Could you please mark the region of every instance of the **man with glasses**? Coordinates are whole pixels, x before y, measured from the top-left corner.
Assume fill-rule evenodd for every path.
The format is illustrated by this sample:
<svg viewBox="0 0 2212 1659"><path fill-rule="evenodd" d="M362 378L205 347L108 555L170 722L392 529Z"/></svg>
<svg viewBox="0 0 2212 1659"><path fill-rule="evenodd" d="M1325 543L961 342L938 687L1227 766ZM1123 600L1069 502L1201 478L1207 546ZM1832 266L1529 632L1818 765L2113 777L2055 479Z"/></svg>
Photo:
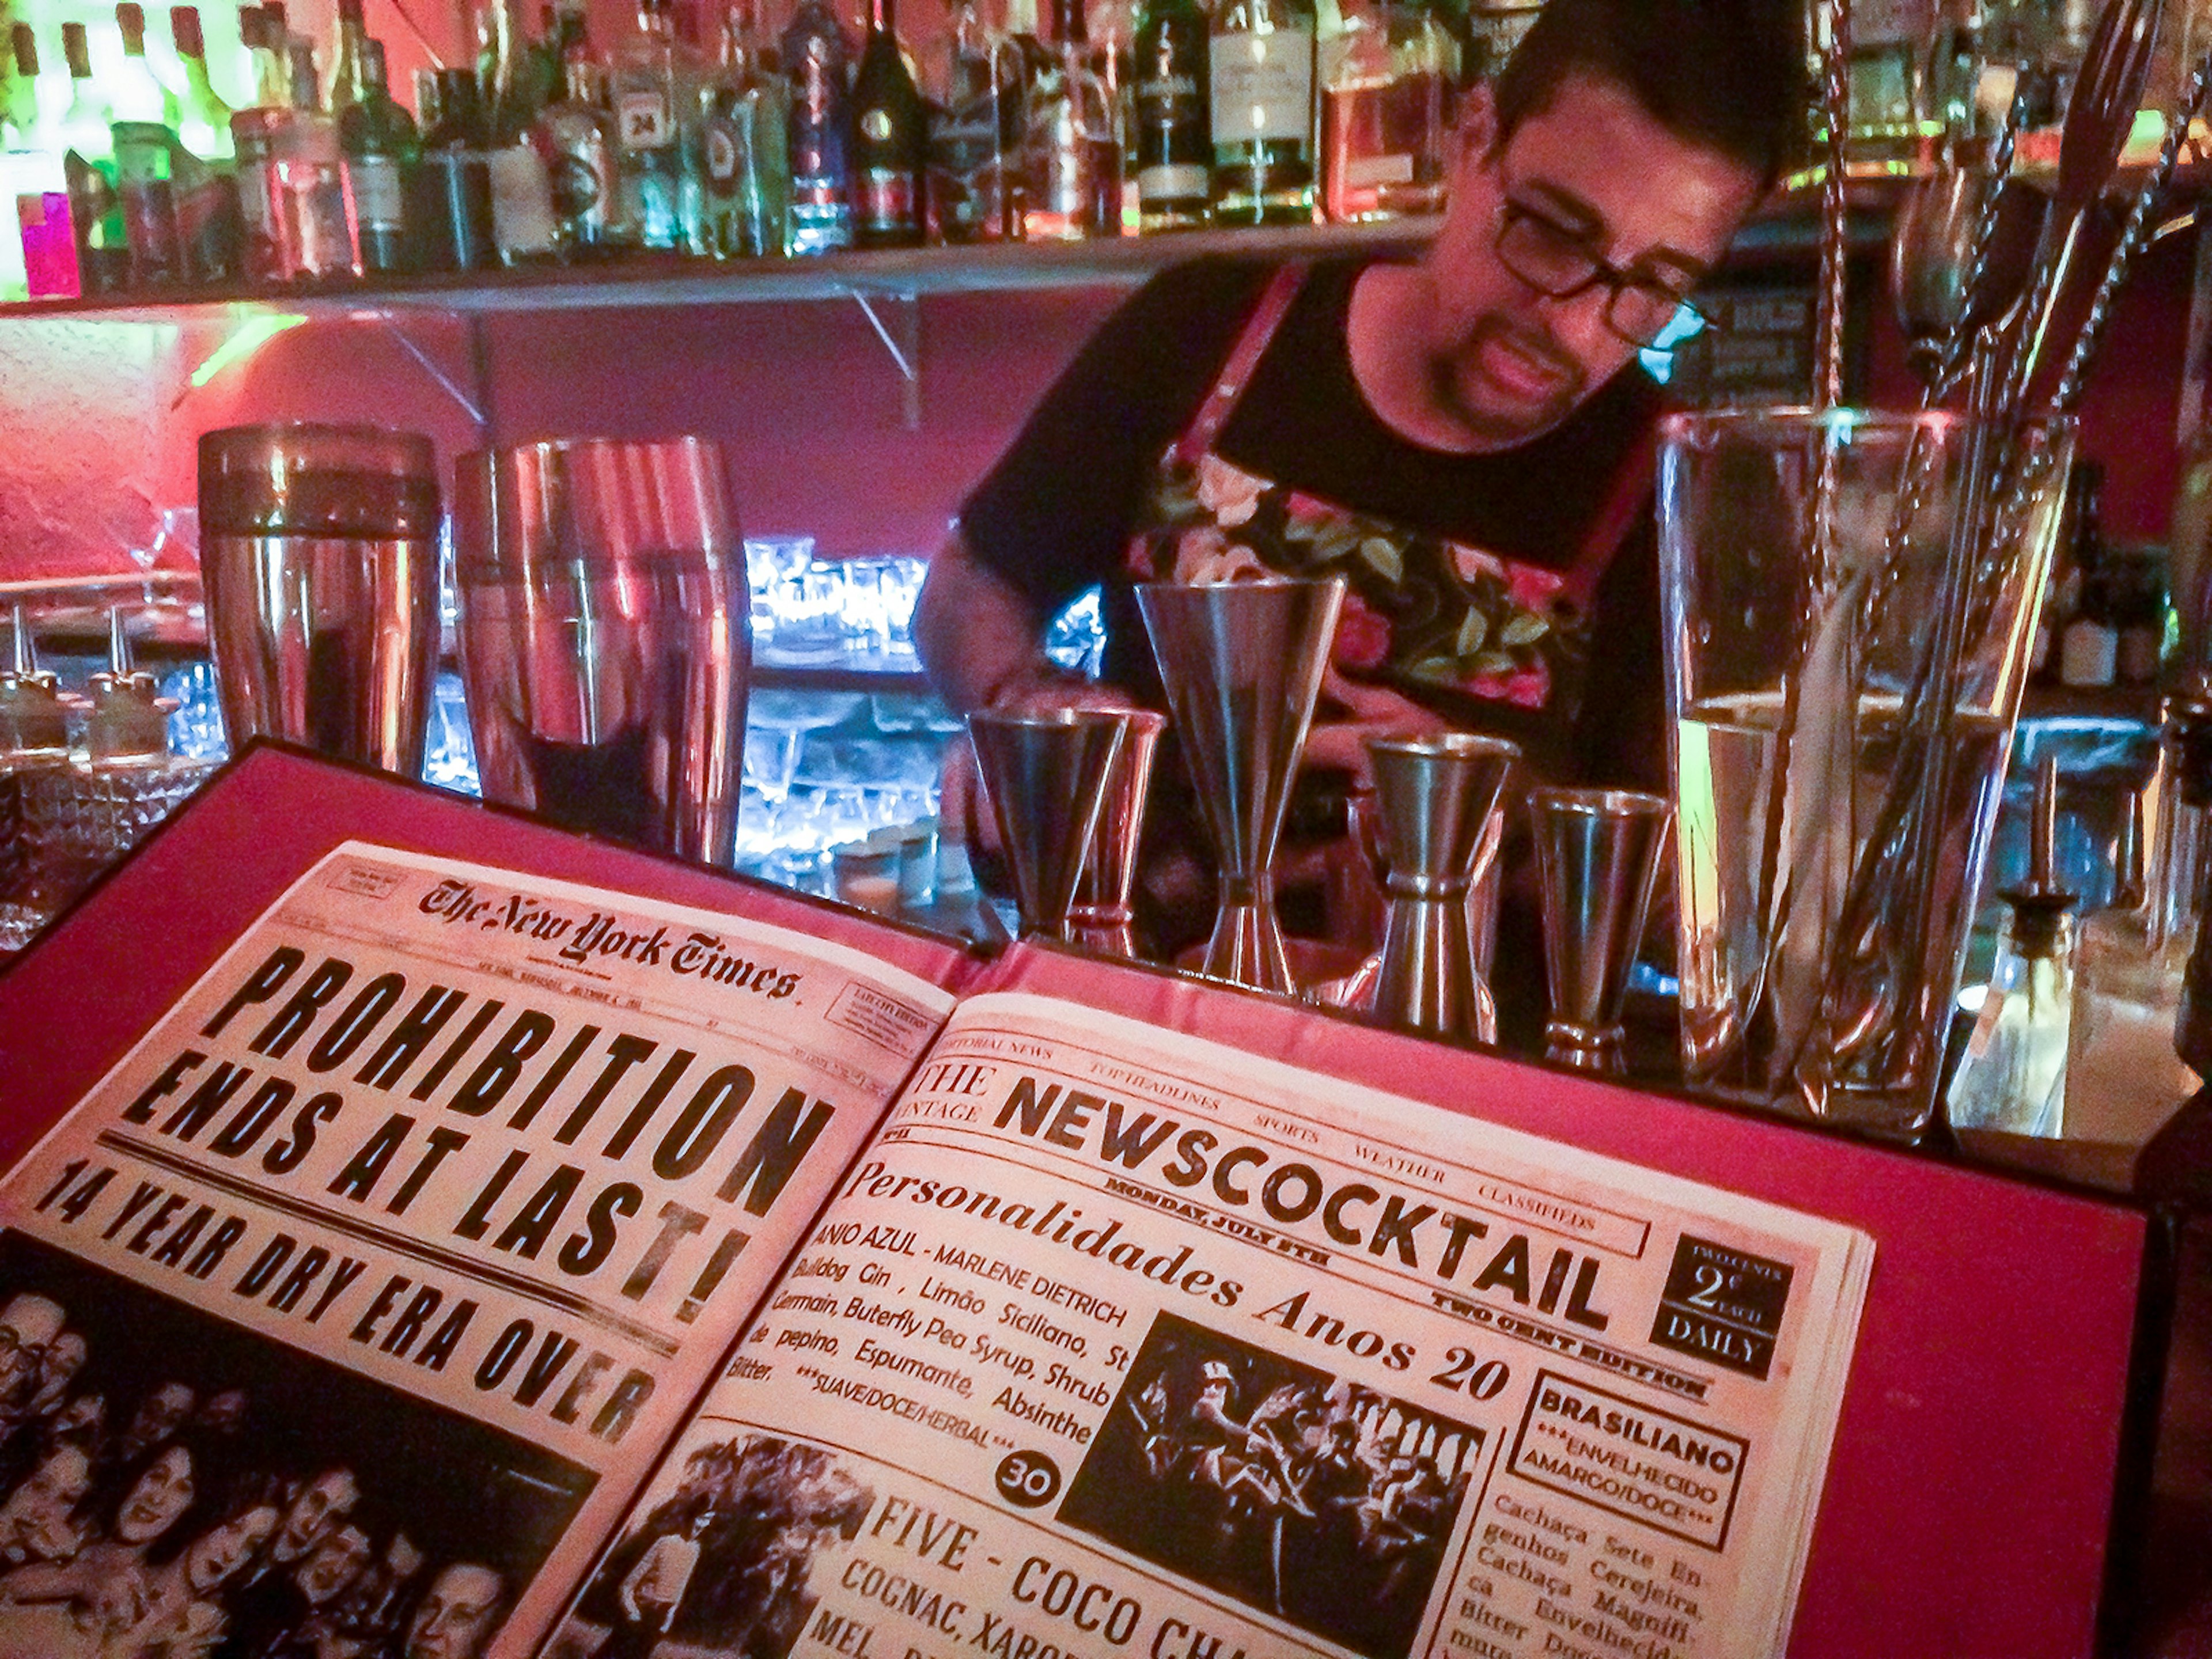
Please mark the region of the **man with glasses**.
<svg viewBox="0 0 2212 1659"><path fill-rule="evenodd" d="M1214 580L1255 570L1346 576L1351 588L1306 764L1341 781L1364 772L1364 737L1377 729L1486 730L1522 743L1536 773L1557 778L1648 782L1663 775L1650 477L1657 388L1634 366L1639 349L1665 336L1778 174L1805 125L1799 7L1771 0L1552 0L1495 82L1468 94L1452 137L1449 210L1419 264L1345 258L1287 269L1231 259L1197 260L1155 278L1094 337L964 507L954 535L931 565L915 634L938 690L956 709L1161 699L1130 586L1138 580ZM1103 584L1109 640L1104 686L1073 686L1041 654L1043 623L1091 584ZM1143 908L1164 950L1205 927L1202 897L1178 930L1181 896L1206 890L1177 870L1172 806L1147 857ZM948 775L948 812L962 810L967 779Z"/></svg>

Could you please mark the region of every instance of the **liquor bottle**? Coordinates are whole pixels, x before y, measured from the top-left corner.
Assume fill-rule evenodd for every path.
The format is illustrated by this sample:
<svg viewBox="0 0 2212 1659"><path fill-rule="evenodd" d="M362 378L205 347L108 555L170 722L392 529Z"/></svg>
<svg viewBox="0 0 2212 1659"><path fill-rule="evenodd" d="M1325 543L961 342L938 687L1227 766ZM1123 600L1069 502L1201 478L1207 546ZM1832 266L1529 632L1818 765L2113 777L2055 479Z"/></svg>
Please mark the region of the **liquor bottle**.
<svg viewBox="0 0 2212 1659"><path fill-rule="evenodd" d="M1322 206L1330 222L1364 222L1440 211L1443 203L1446 80L1452 43L1427 7L1384 0L1341 9L1341 27L1320 41Z"/></svg>
<svg viewBox="0 0 2212 1659"><path fill-rule="evenodd" d="M368 38L365 24L363 0L338 0L328 98L329 111L335 119L363 98L365 81L364 49Z"/></svg>
<svg viewBox="0 0 2212 1659"><path fill-rule="evenodd" d="M1146 233L1203 227L1209 214L1212 151L1209 125L1209 22L1200 0L1148 0L1139 19L1135 44L1133 88L1135 163L1140 228Z"/></svg>
<svg viewBox="0 0 2212 1659"><path fill-rule="evenodd" d="M854 132L852 143L855 243L863 247L913 246L925 240L927 115L896 35L893 0L872 0L871 21L853 88Z"/></svg>
<svg viewBox="0 0 2212 1659"><path fill-rule="evenodd" d="M2091 913L2081 926L2076 952L2074 1011L2068 1051L2065 1121L2069 1136L2099 1143L2135 1144L2147 1139L2201 1083L2173 1048L2184 974L2196 939L2195 886L2203 845L2202 810L2183 799L2180 772L2185 711L2164 721L2154 772L2143 790L2134 797L2120 879L2113 906Z"/></svg>
<svg viewBox="0 0 2212 1659"><path fill-rule="evenodd" d="M177 128L179 138L189 152L204 161L216 162L232 160L234 151L231 125L232 108L216 94L211 81L199 12L196 6L182 5L171 8L172 37L183 76Z"/></svg>
<svg viewBox="0 0 2212 1659"><path fill-rule="evenodd" d="M111 79L108 91L112 120L144 123L173 128L179 114L176 100L153 71L146 55L145 20L143 6L135 0L125 0L114 9L122 46L122 58Z"/></svg>
<svg viewBox="0 0 2212 1659"><path fill-rule="evenodd" d="M1209 41L1210 125L1214 148L1213 221L1224 225L1305 224L1312 222L1314 207L1315 14L1310 0L1224 0L1214 17Z"/></svg>
<svg viewBox="0 0 2212 1659"><path fill-rule="evenodd" d="M635 244L634 229L623 217L618 141L608 101L607 71L580 46L572 48L565 66L565 96L547 106L538 122L538 140L549 173L557 228L556 248L565 259L585 260Z"/></svg>
<svg viewBox="0 0 2212 1659"><path fill-rule="evenodd" d="M1946 1091L1947 1120L1953 1128L2002 1132L2050 1139L2069 1132L2063 1115L2075 981L2071 909L2077 896L2057 884L2054 872L2057 781L2056 757L2046 753L2037 772L2029 878L2022 886L2000 891L2009 914L2000 932L1992 975L1964 1056Z"/></svg>
<svg viewBox="0 0 2212 1659"><path fill-rule="evenodd" d="M15 23L11 28L4 101L0 101L0 143L11 149L31 149L39 136L40 110L37 86L39 66L35 35L29 24Z"/></svg>
<svg viewBox="0 0 2212 1659"><path fill-rule="evenodd" d="M1103 86L1117 147L1115 175L1120 198L1118 232L1137 234L1140 218L1135 180L1133 94L1137 13L1135 0L1092 0L1083 23L1090 50L1090 68Z"/></svg>
<svg viewBox="0 0 2212 1659"><path fill-rule="evenodd" d="M0 216L15 215L18 234L9 235L0 227L0 300L12 301L53 291L43 270L40 287L33 288L31 262L51 258L44 244L46 192L52 189L62 197L62 212L66 218L66 193L47 154L36 84L40 68L35 36L29 24L17 23L10 30L7 96L0 125ZM69 282L74 283L74 249L69 248Z"/></svg>
<svg viewBox="0 0 2212 1659"><path fill-rule="evenodd" d="M179 140L185 155L178 162L177 217L179 239L191 280L204 283L228 281L243 270L242 219L234 161L234 112L212 88L198 9L186 4L170 9L172 38L180 69Z"/></svg>
<svg viewBox="0 0 2212 1659"><path fill-rule="evenodd" d="M492 0L488 15L489 60L482 78L490 131L490 151L487 161L491 182L495 237L501 261L511 265L553 257L557 238L557 222L546 165L532 139L539 106L532 93L530 62L532 49L525 34L518 0Z"/></svg>
<svg viewBox="0 0 2212 1659"><path fill-rule="evenodd" d="M498 263L488 148L489 135L477 70L467 66L432 70L428 82L418 82L418 101L425 123L416 190L409 203L408 217L417 264L424 270L452 271L483 269Z"/></svg>
<svg viewBox="0 0 2212 1659"><path fill-rule="evenodd" d="M796 256L848 248L853 243L854 211L851 158L851 128L848 71L850 51L845 30L828 0L801 0L781 38L780 55L792 90L787 131L792 189L788 252Z"/></svg>
<svg viewBox="0 0 2212 1659"><path fill-rule="evenodd" d="M1024 162L1024 234L1030 240L1071 240L1119 234L1121 215L1121 147L1106 86L1093 67L1093 55L1085 31L1083 0L1054 0L1054 30L1047 66L1030 88Z"/></svg>
<svg viewBox="0 0 2212 1659"><path fill-rule="evenodd" d="M969 243L1007 240L1019 234L1012 172L1017 167L1024 128L1023 82L1018 54L985 17L979 0L954 0L930 58L929 92L939 111L931 130L929 179L931 204L939 234L948 243Z"/></svg>
<svg viewBox="0 0 2212 1659"><path fill-rule="evenodd" d="M738 0L726 14L720 63L702 100L706 250L719 258L783 255L788 232L790 188L787 150L788 95L772 51L761 33L757 0Z"/></svg>
<svg viewBox="0 0 2212 1659"><path fill-rule="evenodd" d="M687 50L675 37L667 0L641 0L637 29L616 52L612 81L625 212L637 224L640 244L647 248L673 250L684 246L684 192L689 124L696 119L697 76Z"/></svg>
<svg viewBox="0 0 2212 1659"><path fill-rule="evenodd" d="M322 109L313 43L298 36L286 40L291 105L272 135L270 219L277 281L320 282L358 275L359 258L345 184L345 161L335 121Z"/></svg>
<svg viewBox="0 0 2212 1659"><path fill-rule="evenodd" d="M389 94L385 48L382 42L366 38L360 45L356 97L337 118L347 183L354 204L361 266L365 274L395 273L411 268L405 215L411 174L419 161L419 137L411 118Z"/></svg>
<svg viewBox="0 0 2212 1659"><path fill-rule="evenodd" d="M114 161L110 107L93 75L86 28L82 23L63 24L64 45L72 83L71 98L57 125L56 147L61 150L81 290L87 295L120 292L131 276L128 239Z"/></svg>
<svg viewBox="0 0 2212 1659"><path fill-rule="evenodd" d="M230 140L236 161L239 197L239 264L250 281L276 280L276 233L271 211L277 183L272 161L277 131L285 124L292 100L285 83L285 56L276 45L278 25L265 7L239 7L239 40L252 58L255 101L230 116Z"/></svg>

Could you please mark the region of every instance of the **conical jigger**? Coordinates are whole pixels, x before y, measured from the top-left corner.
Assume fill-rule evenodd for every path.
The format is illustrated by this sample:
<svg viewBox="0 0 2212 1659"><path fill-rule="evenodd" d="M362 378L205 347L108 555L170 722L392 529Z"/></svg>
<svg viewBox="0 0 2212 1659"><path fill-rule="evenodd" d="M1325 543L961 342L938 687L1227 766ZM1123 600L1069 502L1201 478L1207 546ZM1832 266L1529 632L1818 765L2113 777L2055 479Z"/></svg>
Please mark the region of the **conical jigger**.
<svg viewBox="0 0 2212 1659"><path fill-rule="evenodd" d="M1551 1014L1547 1028L1547 1059L1584 1071L1619 1074L1626 1070L1620 1010L1631 968L1643 936L1649 904L1672 817L1671 804L1653 795L1602 789L1547 788L1531 792L1530 805L1538 859Z"/></svg>
<svg viewBox="0 0 2212 1659"><path fill-rule="evenodd" d="M1011 865L1024 934L1067 939L1069 908L1097 825L1129 717L1118 711L1060 710L1038 715L978 711L968 721L981 778Z"/></svg>
<svg viewBox="0 0 2212 1659"><path fill-rule="evenodd" d="M1123 741L1104 789L1104 801L1069 913L1070 933L1074 942L1094 951L1130 958L1137 957L1132 899L1143 819L1158 738L1166 723L1164 716L1149 710L1127 713Z"/></svg>
<svg viewBox="0 0 2212 1659"><path fill-rule="evenodd" d="M1466 733L1384 737L1367 740L1376 784L1376 827L1389 908L1373 1007L1378 1019L1431 1035L1495 1042L1495 1006L1478 964L1468 900L1491 823L1519 750L1510 742Z"/></svg>
<svg viewBox="0 0 2212 1659"><path fill-rule="evenodd" d="M1317 581L1275 579L1194 586L1167 583L1139 584L1137 594L1184 754L1219 862L1219 908L1205 961L1205 974L1266 991L1295 991L1273 902L1271 865L1342 605L1346 582L1334 577Z"/></svg>

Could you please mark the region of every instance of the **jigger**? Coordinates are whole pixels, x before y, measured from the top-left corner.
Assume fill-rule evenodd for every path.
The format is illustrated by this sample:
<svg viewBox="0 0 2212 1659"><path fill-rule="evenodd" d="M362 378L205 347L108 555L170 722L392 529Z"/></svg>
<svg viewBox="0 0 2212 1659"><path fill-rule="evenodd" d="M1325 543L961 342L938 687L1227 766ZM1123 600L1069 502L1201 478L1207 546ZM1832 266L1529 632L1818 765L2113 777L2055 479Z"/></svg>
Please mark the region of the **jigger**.
<svg viewBox="0 0 2212 1659"><path fill-rule="evenodd" d="M1389 904L1373 1009L1377 1018L1428 1035L1495 1042L1495 1007L1480 964L1471 927L1469 896L1486 843L1495 852L1492 830L1503 788L1520 753L1516 744L1462 732L1431 736L1395 735L1370 738L1366 744L1376 781L1375 825L1379 858Z"/></svg>
<svg viewBox="0 0 2212 1659"><path fill-rule="evenodd" d="M1068 939L1068 913L1101 814L1130 718L1123 711L1060 710L1033 714L977 711L968 720L980 772L1011 866L1024 935Z"/></svg>
<svg viewBox="0 0 2212 1659"><path fill-rule="evenodd" d="M1547 1059L1583 1071L1618 1075L1626 1071L1621 1006L1631 968L1642 939L1651 894L1672 817L1672 805L1659 797L1625 791L1583 788L1545 788L1532 792L1529 799L1538 860L1551 1015L1546 1030Z"/></svg>
<svg viewBox="0 0 2212 1659"><path fill-rule="evenodd" d="M1189 771L1213 842L1219 866L1219 908L1203 968L1206 975L1268 991L1295 991L1273 898L1272 862L1346 588L1342 577L1317 580L1271 579L1193 586L1170 583L1139 584L1138 598Z"/></svg>
<svg viewBox="0 0 2212 1659"><path fill-rule="evenodd" d="M1070 931L1074 942L1093 951L1133 959L1137 957L1132 902L1141 829L1157 744L1166 723L1164 716L1152 711L1129 711L1123 739L1105 787L1103 804L1069 913Z"/></svg>

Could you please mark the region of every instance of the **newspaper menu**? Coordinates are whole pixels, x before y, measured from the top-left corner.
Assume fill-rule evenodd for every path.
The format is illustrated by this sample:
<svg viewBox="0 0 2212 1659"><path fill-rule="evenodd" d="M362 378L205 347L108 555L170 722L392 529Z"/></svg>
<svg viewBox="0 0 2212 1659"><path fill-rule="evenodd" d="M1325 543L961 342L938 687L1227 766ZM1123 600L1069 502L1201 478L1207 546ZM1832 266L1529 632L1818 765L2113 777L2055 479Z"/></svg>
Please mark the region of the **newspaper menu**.
<svg viewBox="0 0 2212 1659"><path fill-rule="evenodd" d="M1058 1000L1007 993L963 1003L653 1480L554 1640L558 1656L852 1654L881 1659L1060 1659L1128 1652L1166 1659L1353 1653L1372 1659L1668 1659L1778 1652L1785 1640L1872 1253L1867 1237L1838 1225Z"/></svg>
<svg viewBox="0 0 2212 1659"><path fill-rule="evenodd" d="M952 1006L945 989L840 945L738 918L350 842L325 858L264 913L0 1188L0 1656L360 1653L454 1659L529 1652L587 1562Z"/></svg>

